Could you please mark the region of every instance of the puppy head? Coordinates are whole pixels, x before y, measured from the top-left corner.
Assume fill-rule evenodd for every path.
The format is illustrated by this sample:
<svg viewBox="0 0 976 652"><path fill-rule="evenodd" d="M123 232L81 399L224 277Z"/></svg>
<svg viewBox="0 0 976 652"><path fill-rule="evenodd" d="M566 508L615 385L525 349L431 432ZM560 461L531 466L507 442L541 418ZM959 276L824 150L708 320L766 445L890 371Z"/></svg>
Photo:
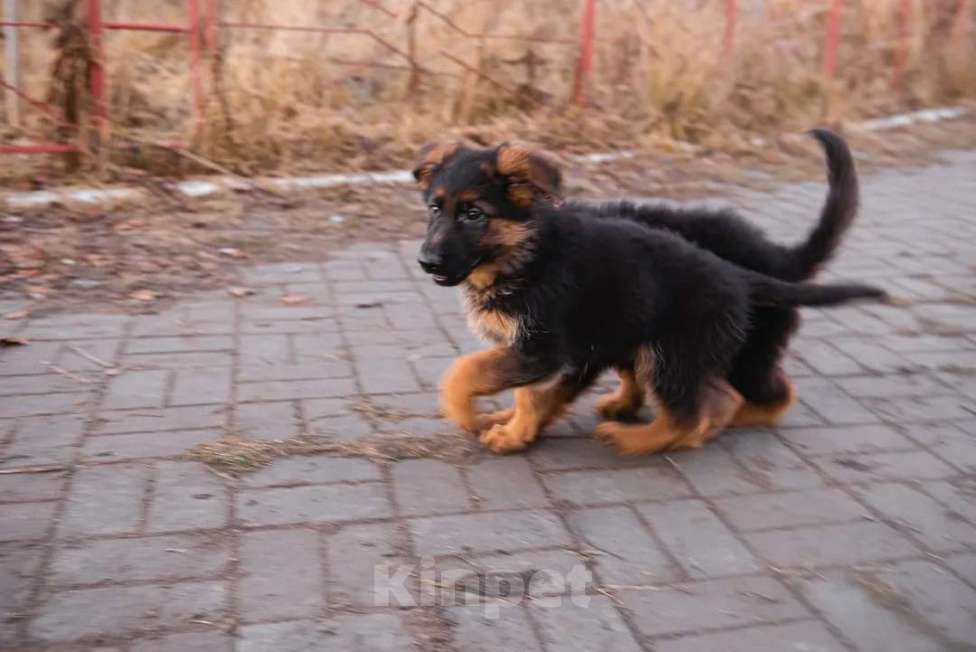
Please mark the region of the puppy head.
<svg viewBox="0 0 976 652"><path fill-rule="evenodd" d="M520 145L504 144L496 148L471 148L459 143L426 146L421 152L421 159L414 171L428 209L429 222L419 261L423 269L432 275L436 284L456 285L464 281L475 268L507 256L525 242L532 233L532 210L536 203L555 201L561 189L561 173L558 167L545 156Z"/></svg>

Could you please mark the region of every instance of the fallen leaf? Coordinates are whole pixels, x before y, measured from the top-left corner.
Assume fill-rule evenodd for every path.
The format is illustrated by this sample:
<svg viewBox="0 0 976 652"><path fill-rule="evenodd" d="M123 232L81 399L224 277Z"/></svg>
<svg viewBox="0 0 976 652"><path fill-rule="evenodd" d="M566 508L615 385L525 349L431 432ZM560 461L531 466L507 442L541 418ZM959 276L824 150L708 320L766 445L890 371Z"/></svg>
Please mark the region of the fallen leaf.
<svg viewBox="0 0 976 652"><path fill-rule="evenodd" d="M287 305L297 305L307 303L311 301L311 297L307 295L299 294L290 294L282 297L281 302Z"/></svg>
<svg viewBox="0 0 976 652"><path fill-rule="evenodd" d="M218 249L218 253L222 254L222 255L234 258L240 258L244 256L244 253L240 250L236 248L228 247Z"/></svg>
<svg viewBox="0 0 976 652"><path fill-rule="evenodd" d="M30 342L25 338L15 337L2 337L0 340L0 347L4 347L23 346L28 344Z"/></svg>
<svg viewBox="0 0 976 652"><path fill-rule="evenodd" d="M145 302L149 302L154 301L157 297L155 293L147 289L142 289L131 293L129 296L133 299L139 301Z"/></svg>
<svg viewBox="0 0 976 652"><path fill-rule="evenodd" d="M256 291L252 289L243 287L229 287L227 291L231 296L238 297L243 297L252 295L256 294Z"/></svg>
<svg viewBox="0 0 976 652"><path fill-rule="evenodd" d="M4 315L4 319L9 320L17 320L25 318L29 316L30 314L29 310L24 309L8 313Z"/></svg>

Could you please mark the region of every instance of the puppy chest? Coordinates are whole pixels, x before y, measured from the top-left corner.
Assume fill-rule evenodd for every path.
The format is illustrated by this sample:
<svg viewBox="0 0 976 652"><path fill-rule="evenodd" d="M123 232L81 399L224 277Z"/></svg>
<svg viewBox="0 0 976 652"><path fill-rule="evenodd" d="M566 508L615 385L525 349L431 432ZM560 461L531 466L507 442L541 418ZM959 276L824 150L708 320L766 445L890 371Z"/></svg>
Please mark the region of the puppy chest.
<svg viewBox="0 0 976 652"><path fill-rule="evenodd" d="M498 343L512 344L517 338L519 329L517 320L511 316L496 310L484 310L474 309L468 311L468 326L475 334Z"/></svg>

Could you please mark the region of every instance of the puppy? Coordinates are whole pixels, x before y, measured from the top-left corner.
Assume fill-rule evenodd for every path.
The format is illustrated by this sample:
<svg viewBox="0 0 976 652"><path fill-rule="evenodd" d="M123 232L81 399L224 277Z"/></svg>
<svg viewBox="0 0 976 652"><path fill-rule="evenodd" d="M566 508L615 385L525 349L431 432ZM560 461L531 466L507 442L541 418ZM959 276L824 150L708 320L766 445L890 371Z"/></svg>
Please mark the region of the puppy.
<svg viewBox="0 0 976 652"><path fill-rule="evenodd" d="M422 188L430 220L418 262L439 286L463 286L470 326L496 343L496 347L459 358L442 380L441 406L445 416L465 430L476 431L488 423L475 412L474 398L516 387L515 411L506 423L493 425L480 436L483 443L497 453L522 449L604 370L611 367L633 370L635 386L652 391L660 404L654 423L637 425L614 422L602 423L596 434L625 454L642 454L664 449L700 446L733 420L744 400L726 379L746 341L751 311L757 307L828 306L856 299L884 299L883 291L866 285L820 285L785 282L732 264L674 234L626 220L594 219L587 209L572 205L559 207L552 200L560 186L560 171L542 156L518 147L504 145L496 149L471 149L452 144L426 148L414 173Z"/></svg>

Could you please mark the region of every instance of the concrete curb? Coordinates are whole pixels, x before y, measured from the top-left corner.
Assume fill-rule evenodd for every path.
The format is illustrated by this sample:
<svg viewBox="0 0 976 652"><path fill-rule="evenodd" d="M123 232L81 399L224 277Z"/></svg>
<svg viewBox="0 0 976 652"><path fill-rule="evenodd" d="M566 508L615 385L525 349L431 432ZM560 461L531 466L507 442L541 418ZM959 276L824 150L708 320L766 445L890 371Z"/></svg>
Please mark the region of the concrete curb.
<svg viewBox="0 0 976 652"><path fill-rule="evenodd" d="M392 170L383 172L331 174L291 177L260 177L245 182L235 177L215 177L177 182L170 189L188 199L218 196L233 191L246 190L254 186L280 193L345 186L395 184L410 184L414 181L410 170ZM33 192L8 193L0 196L1 205L11 211L43 208L55 205L76 206L114 205L148 200L151 196L145 189L131 187L119 187L106 189L65 187ZM931 123L960 117L970 112L971 108L958 106L934 108L880 118L850 125L853 130L866 131L880 131L908 126L920 123ZM578 162L601 163L635 157L638 152L634 150L617 152L595 153L572 157Z"/></svg>

